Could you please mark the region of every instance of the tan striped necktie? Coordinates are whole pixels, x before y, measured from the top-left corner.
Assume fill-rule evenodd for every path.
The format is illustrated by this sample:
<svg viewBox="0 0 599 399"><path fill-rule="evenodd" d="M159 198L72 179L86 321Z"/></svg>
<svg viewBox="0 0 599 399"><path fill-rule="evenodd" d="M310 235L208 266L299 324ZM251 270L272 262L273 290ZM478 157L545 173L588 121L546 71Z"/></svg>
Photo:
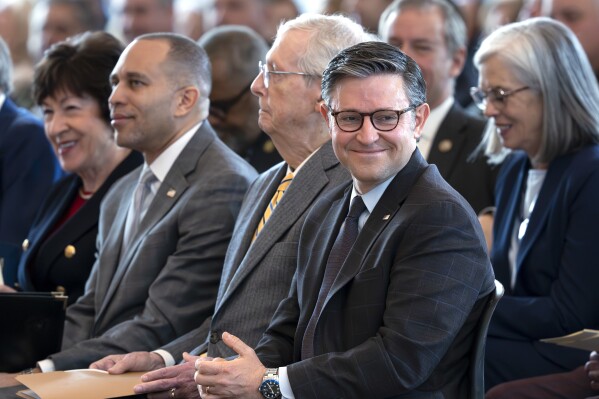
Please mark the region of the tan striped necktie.
<svg viewBox="0 0 599 399"><path fill-rule="evenodd" d="M291 183L294 176L292 173L288 173L281 182L272 198L263 215L259 223L253 239L254 241L259 234L270 217L275 208L283 196L284 193Z"/></svg>

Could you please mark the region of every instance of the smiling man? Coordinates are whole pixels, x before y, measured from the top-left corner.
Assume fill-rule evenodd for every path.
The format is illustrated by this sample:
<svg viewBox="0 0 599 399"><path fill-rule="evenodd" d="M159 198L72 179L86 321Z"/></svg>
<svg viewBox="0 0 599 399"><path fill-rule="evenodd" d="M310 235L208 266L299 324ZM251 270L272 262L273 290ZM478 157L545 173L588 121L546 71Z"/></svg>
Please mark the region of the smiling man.
<svg viewBox="0 0 599 399"><path fill-rule="evenodd" d="M486 253L484 240L475 215L464 199L443 180L435 166L428 165L415 145L429 112L425 99L425 85L417 64L394 46L378 42L366 42L346 49L333 58L323 75L321 112L328 124L335 154L352 175L353 183L341 186L319 200L310 211L303 226L299 244L298 267L288 298L281 302L268 329L254 351L235 336L224 332L222 341L240 355L233 361L198 359L196 380L203 398L305 398L358 397L362 398L423 397L464 398L469 388L467 372L474 327L494 286L494 276Z"/></svg>

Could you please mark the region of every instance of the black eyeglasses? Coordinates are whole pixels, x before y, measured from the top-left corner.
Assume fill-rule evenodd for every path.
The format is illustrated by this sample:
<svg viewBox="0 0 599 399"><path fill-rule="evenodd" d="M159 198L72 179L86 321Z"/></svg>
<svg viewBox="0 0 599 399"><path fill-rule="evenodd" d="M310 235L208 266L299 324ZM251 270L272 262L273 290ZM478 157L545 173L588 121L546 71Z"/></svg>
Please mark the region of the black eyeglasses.
<svg viewBox="0 0 599 399"><path fill-rule="evenodd" d="M471 87L470 92L471 96L476 106L480 109L484 111L487 105L488 100L492 101L496 107L500 108L504 106L508 97L521 91L529 89L528 85L519 88L511 90L505 90L501 88L497 87L486 90L476 87Z"/></svg>
<svg viewBox="0 0 599 399"><path fill-rule="evenodd" d="M232 107L238 103L250 90L252 82L250 82L247 86L242 89L239 93L230 99L213 101L210 102L209 113L213 116L222 119L226 117Z"/></svg>
<svg viewBox="0 0 599 399"><path fill-rule="evenodd" d="M363 113L355 111L345 111L331 112L330 114L334 117L338 127L345 132L357 132L363 125L364 117L368 116L373 126L380 131L390 131L396 128L399 122L401 115L418 107L420 105L413 105L401 110L378 110L371 113Z"/></svg>

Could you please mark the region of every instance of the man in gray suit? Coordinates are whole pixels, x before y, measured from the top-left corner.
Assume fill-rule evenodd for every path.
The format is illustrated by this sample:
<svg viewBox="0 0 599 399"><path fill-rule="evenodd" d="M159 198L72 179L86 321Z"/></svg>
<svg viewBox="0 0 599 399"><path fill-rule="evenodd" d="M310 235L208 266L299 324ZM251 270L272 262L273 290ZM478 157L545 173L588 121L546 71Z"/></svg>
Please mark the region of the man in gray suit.
<svg viewBox="0 0 599 399"><path fill-rule="evenodd" d="M320 90L322 71L332 56L345 47L371 38L360 26L346 18L338 16L304 15L288 22L280 27L273 46L266 56L266 64L252 84L252 92L259 97L260 105L259 123L261 128L268 133L285 162L274 167L263 174L252 184L244 201L227 254L215 311L211 318L206 318L200 327L178 340L162 348L174 358L172 362L167 362L156 353L135 353L124 356L111 356L91 365L117 374L125 371L158 369L181 359L181 352L195 348L192 353L197 354L206 353L210 356L225 357L234 353L220 340L222 331L233 329L251 345L255 345L268 325L280 301L287 296L296 265L300 230L308 210L317 199L340 184L349 182L349 174L339 163L333 152L326 124L319 112L322 101ZM187 363L161 369L146 375L143 384L136 387L137 394L171 390L171 397L195 397L199 395L193 378L195 357L186 356ZM256 233L276 191L290 172L294 177L263 229Z"/></svg>
<svg viewBox="0 0 599 399"><path fill-rule="evenodd" d="M102 203L98 237L98 256L83 296L67 310L62 351L38 363L43 371L88 367L91 362L109 354L156 348L186 333L212 314L226 250L245 192L256 175L254 170L218 139L207 121L210 83L210 66L205 52L193 41L175 34L153 34L138 37L122 54L111 76L113 90L109 101L112 123L117 130L117 144L143 152L145 164L115 184Z"/></svg>

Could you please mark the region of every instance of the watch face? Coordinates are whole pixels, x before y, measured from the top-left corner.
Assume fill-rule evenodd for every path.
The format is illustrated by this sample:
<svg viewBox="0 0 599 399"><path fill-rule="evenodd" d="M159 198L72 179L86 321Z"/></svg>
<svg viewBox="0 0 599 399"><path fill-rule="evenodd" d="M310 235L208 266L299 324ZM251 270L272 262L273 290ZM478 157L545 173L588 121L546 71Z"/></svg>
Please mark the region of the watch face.
<svg viewBox="0 0 599 399"><path fill-rule="evenodd" d="M259 390L263 397L267 399L277 399L281 398L281 393L278 381L270 379L272 380L264 380L260 386Z"/></svg>

